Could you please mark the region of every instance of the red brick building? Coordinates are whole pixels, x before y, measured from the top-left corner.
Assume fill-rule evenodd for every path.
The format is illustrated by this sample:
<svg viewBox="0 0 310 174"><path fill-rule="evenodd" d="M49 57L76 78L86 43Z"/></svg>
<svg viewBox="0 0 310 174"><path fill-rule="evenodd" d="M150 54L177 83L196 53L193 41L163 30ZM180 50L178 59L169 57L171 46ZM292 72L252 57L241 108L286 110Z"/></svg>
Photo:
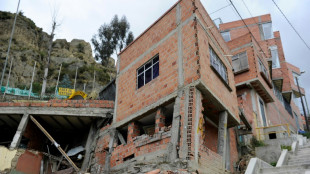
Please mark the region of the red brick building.
<svg viewBox="0 0 310 174"><path fill-rule="evenodd" d="M224 169L233 170L238 159L235 134L232 128L239 124L239 113L232 62L229 56L232 54L212 20L199 0L180 0L126 48L118 56L118 68L116 82L116 91L115 110L112 124L108 127L102 128L95 153L95 171L110 171L121 173L125 171L139 172L145 172L159 168L163 170L167 169L167 164L171 169L186 169L192 171L215 173L222 173Z"/></svg>
<svg viewBox="0 0 310 174"><path fill-rule="evenodd" d="M272 134L276 134L276 136L281 136L274 126L292 133L296 133L299 129L303 129L301 121L301 115L296 104L296 98L300 97L294 78L300 74L300 69L286 62L280 35L278 31L272 32L272 23L270 15L265 15L247 19L228 23L220 24L220 30L222 35L232 52L232 61L235 77L239 107L243 109L244 114L253 127L252 133L262 139L267 138L272 138ZM302 95L306 94L301 87Z"/></svg>

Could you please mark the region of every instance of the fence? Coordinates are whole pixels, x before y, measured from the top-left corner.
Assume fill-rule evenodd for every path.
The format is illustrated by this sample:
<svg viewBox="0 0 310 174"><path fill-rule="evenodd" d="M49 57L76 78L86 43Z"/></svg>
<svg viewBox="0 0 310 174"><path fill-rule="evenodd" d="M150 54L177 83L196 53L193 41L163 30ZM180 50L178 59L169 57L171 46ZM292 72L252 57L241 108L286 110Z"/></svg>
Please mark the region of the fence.
<svg viewBox="0 0 310 174"><path fill-rule="evenodd" d="M5 91L5 93L10 95L23 97L27 97L29 96L29 92L31 91L27 90L23 90L18 88L15 88L7 87L7 90L5 86L3 86L2 85L1 90L2 95ZM47 94L43 97L42 98L43 99L56 99L54 98L61 99L65 99L69 97L65 95L59 95L57 90L57 94L56 95L54 94ZM30 92L30 97L37 99L39 99L40 97L41 96L37 93Z"/></svg>
<svg viewBox="0 0 310 174"><path fill-rule="evenodd" d="M290 130L290 126L287 122L287 124L283 124L271 126L265 127L260 127L256 128L258 135L257 135L259 140L263 140L267 138L264 136L271 134L276 134L276 137L280 137L278 138L290 136L291 128Z"/></svg>

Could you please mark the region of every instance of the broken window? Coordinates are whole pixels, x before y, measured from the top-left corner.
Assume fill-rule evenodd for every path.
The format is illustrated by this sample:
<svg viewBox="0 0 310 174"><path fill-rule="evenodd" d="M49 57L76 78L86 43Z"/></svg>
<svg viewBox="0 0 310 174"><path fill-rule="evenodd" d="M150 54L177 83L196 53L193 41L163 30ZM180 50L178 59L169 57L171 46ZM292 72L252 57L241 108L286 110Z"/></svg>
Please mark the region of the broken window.
<svg viewBox="0 0 310 174"><path fill-rule="evenodd" d="M277 139L276 133L269 133L269 139Z"/></svg>
<svg viewBox="0 0 310 174"><path fill-rule="evenodd" d="M221 34L224 40L227 42L231 40L230 33L229 31L225 32L221 32Z"/></svg>
<svg viewBox="0 0 310 174"><path fill-rule="evenodd" d="M220 59L211 46L209 46L210 58L211 65L216 71L225 82L228 83L227 70L227 69L224 64Z"/></svg>
<svg viewBox="0 0 310 174"><path fill-rule="evenodd" d="M272 39L274 37L273 34L272 27L272 23L270 22L268 23L266 23L262 24L262 25L264 40Z"/></svg>
<svg viewBox="0 0 310 174"><path fill-rule="evenodd" d="M232 57L232 64L234 69L234 73L237 73L248 69L249 65L248 63L248 59L246 51L241 53L240 53Z"/></svg>
<svg viewBox="0 0 310 174"><path fill-rule="evenodd" d="M280 63L279 59L277 46L274 45L274 46L269 47L270 51L271 51L272 61L272 68L280 68Z"/></svg>
<svg viewBox="0 0 310 174"><path fill-rule="evenodd" d="M142 66L137 70L137 89L138 89L146 84L152 80L159 76L159 55L156 55L155 57L150 60Z"/></svg>

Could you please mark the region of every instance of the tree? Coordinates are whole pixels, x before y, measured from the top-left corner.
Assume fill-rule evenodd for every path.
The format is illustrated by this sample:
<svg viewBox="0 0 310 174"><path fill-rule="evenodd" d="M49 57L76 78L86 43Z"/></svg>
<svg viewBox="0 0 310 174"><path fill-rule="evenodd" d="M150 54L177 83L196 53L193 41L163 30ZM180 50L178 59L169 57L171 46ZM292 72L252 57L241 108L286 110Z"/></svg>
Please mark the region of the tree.
<svg viewBox="0 0 310 174"><path fill-rule="evenodd" d="M95 58L97 61L101 61L102 65L107 65L109 61L108 61L112 54L115 53L117 54L122 51L122 49L129 45L134 39L133 32L129 31L130 27L130 25L125 16L124 16L119 20L118 16L116 14L110 23L111 24L104 24L99 28L98 32L99 33L94 35L91 41L94 46L95 50Z"/></svg>
<svg viewBox="0 0 310 174"><path fill-rule="evenodd" d="M51 54L53 41L55 35L54 33L57 26L59 26L59 25L56 21L56 12L55 10L52 18L52 29L49 42L48 49L48 55L45 66L44 70L44 74L42 87L41 94L41 98L43 98L45 94L47 82L47 79L49 67Z"/></svg>
<svg viewBox="0 0 310 174"><path fill-rule="evenodd" d="M64 88L68 88L72 89L72 83L68 75L69 74L65 74L63 77L62 81L60 82L59 86Z"/></svg>

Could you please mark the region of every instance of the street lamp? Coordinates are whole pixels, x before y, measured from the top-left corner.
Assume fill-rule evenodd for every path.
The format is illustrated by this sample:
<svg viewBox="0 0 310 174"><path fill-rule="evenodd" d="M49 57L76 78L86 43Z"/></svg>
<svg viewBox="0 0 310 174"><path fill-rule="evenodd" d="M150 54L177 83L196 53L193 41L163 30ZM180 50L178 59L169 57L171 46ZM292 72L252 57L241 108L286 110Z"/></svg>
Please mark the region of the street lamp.
<svg viewBox="0 0 310 174"><path fill-rule="evenodd" d="M295 77L297 85L301 100L303 110L306 123L306 128L308 132L309 130L308 121L306 111L305 113L305 109L303 101L302 96L299 85L298 78L297 76ZM300 75L306 72L304 71L300 73Z"/></svg>

